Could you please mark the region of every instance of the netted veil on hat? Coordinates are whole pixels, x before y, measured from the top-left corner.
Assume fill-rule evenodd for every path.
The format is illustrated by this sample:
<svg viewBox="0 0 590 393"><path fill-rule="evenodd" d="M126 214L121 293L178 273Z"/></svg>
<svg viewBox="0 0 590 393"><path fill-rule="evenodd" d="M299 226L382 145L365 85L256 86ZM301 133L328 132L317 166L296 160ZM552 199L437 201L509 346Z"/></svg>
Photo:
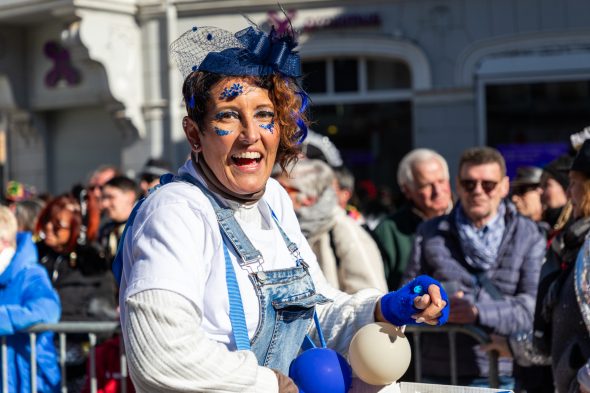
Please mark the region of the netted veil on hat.
<svg viewBox="0 0 590 393"><path fill-rule="evenodd" d="M204 26L200 27L195 27L183 34L170 45L170 53L185 79L194 71L206 71L219 74L237 76L245 75L262 76L278 73L284 76L296 78L301 77L300 57L294 49L297 44L292 36L286 34L279 36L274 29L268 34L252 26L234 33L215 27Z"/></svg>

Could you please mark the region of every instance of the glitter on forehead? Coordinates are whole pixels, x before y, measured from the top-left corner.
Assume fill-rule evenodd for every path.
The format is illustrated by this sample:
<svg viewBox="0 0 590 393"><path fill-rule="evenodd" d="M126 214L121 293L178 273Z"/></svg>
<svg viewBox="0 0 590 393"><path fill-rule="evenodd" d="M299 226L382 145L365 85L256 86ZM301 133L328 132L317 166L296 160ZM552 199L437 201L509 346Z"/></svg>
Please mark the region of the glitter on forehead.
<svg viewBox="0 0 590 393"><path fill-rule="evenodd" d="M228 88L226 87L220 95L220 99L225 100L223 99L228 99L236 97L241 94L243 93L243 86L239 83L234 83L233 85Z"/></svg>

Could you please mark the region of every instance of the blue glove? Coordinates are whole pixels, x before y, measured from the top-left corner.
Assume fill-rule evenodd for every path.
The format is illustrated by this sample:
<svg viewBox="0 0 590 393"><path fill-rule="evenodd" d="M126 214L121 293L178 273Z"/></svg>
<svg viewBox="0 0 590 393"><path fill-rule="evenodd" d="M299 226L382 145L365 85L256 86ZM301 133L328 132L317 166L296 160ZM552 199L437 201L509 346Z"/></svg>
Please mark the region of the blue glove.
<svg viewBox="0 0 590 393"><path fill-rule="evenodd" d="M449 315L450 306L447 295L439 282L431 277L424 275L420 275L397 291L391 292L383 296L380 301L381 307L381 311L386 320L392 324L398 326L419 324L411 316L422 311L414 306L414 298L428 293L428 289L431 284L437 285L440 289L441 297L446 303L445 307L443 308L437 325L440 326L447 322Z"/></svg>

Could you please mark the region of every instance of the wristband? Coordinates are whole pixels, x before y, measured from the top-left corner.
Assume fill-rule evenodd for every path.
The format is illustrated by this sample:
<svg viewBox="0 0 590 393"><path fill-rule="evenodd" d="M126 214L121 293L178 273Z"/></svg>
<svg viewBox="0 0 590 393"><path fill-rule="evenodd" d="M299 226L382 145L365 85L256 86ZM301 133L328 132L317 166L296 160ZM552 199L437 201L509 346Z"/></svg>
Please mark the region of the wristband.
<svg viewBox="0 0 590 393"><path fill-rule="evenodd" d="M438 281L426 275L420 275L397 291L391 292L383 296L380 301L381 307L381 311L385 319L390 323L397 326L410 325L415 325L419 324L411 316L423 311L414 306L414 298L428 293L428 287L433 284L439 286L441 297L446 303L445 307L441 311L441 315L436 326L444 325L448 319L450 307L447 294Z"/></svg>

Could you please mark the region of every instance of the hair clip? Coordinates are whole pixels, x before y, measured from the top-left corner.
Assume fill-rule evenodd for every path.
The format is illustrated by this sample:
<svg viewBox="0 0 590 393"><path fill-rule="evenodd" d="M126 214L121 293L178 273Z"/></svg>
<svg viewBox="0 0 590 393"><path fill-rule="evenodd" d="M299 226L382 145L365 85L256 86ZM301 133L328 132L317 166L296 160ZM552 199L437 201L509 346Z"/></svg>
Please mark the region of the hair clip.
<svg viewBox="0 0 590 393"><path fill-rule="evenodd" d="M227 88L228 87L224 88L224 89L220 96L220 99L228 99L236 97L241 94L243 93L243 89L242 85L238 83L234 83L231 87Z"/></svg>

